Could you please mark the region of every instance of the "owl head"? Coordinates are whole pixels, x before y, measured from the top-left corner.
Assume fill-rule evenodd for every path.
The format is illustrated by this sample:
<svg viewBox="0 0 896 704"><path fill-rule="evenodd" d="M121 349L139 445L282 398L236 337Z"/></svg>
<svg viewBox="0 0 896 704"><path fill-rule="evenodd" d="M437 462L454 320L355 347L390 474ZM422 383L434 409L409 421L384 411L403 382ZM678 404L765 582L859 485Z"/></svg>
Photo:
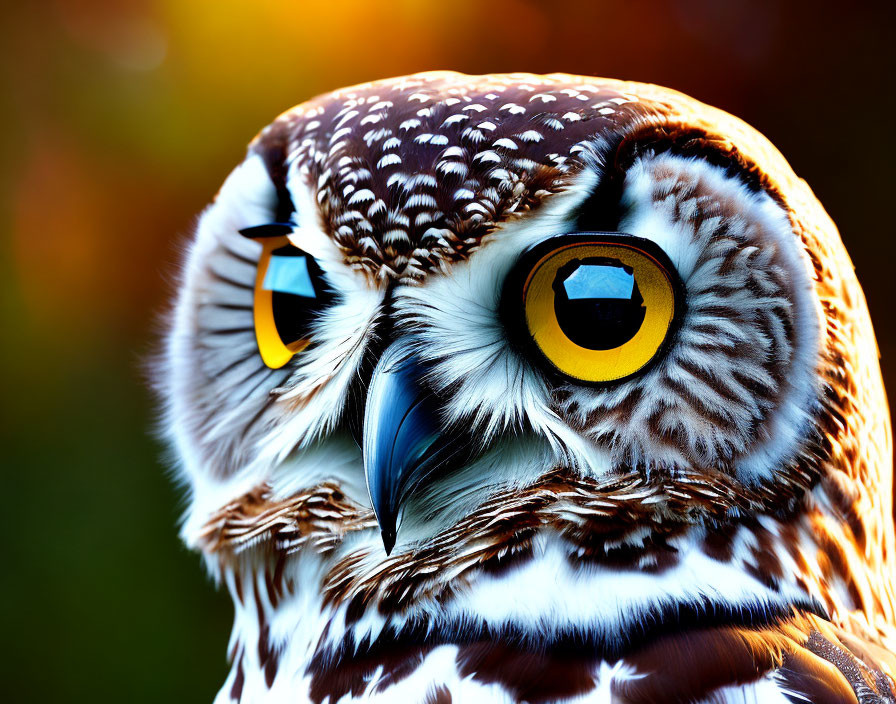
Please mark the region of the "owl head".
<svg viewBox="0 0 896 704"><path fill-rule="evenodd" d="M264 637L267 653L279 653L272 682L287 656L308 664L325 652L422 633L445 642L479 633L510 633L521 641L579 635L612 651L653 627L690 614L767 614L798 607L879 633L894 616L889 423L866 305L835 228L807 187L766 140L738 119L669 90L643 84L561 75L466 76L441 72L371 83L325 95L287 111L261 132L199 220L186 257L159 380L166 404L165 424L190 498L182 534L234 594L240 643ZM240 651L266 669L261 647Z"/></svg>

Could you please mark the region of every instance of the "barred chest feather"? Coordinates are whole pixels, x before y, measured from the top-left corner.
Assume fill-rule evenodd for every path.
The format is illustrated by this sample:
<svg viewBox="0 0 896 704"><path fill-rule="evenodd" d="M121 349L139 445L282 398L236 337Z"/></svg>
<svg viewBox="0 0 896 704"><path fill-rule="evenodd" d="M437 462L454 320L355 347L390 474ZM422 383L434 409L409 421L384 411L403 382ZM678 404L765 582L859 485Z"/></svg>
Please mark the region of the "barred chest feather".
<svg viewBox="0 0 896 704"><path fill-rule="evenodd" d="M290 667L289 652L267 657L284 658L272 667L278 669L269 687L266 678L269 668L253 669L244 653L238 653L239 663L216 701L323 702L354 702L442 704L453 702L511 703L574 702L600 704L629 704L662 702L788 704L799 702L896 702L892 681L879 670L868 667L859 657L861 650L851 651L822 620L812 617L786 619L770 627L715 627L662 637L620 659L607 660L590 656L577 641L533 651L492 639L467 644L398 647L387 653L364 653L328 666L312 663L310 674L292 679L279 673ZM883 653L865 653L865 657L880 657Z"/></svg>

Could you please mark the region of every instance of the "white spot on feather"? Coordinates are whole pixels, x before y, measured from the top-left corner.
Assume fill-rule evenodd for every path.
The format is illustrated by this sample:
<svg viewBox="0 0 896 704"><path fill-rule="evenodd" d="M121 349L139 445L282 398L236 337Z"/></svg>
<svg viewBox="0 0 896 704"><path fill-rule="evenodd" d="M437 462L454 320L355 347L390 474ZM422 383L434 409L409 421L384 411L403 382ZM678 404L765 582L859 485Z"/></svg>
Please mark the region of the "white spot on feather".
<svg viewBox="0 0 896 704"><path fill-rule="evenodd" d="M473 159L474 163L477 162L484 162L499 163L501 162L501 158L495 151L487 150L476 154Z"/></svg>
<svg viewBox="0 0 896 704"><path fill-rule="evenodd" d="M386 155L379 160L377 164L377 168L380 169L384 168L388 166L395 165L402 163L402 159L399 155L394 153L391 153Z"/></svg>

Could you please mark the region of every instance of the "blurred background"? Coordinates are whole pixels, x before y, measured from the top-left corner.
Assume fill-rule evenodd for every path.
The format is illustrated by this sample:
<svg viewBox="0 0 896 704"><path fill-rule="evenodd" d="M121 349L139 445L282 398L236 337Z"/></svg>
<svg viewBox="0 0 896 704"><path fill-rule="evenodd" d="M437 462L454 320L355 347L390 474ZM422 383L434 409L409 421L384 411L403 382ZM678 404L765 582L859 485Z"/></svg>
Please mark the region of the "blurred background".
<svg viewBox="0 0 896 704"><path fill-rule="evenodd" d="M225 675L230 605L205 577L198 558L179 545L176 525L182 504L152 431L155 413L141 371L155 343L179 254L196 215L213 196L228 171L242 159L247 141L276 114L316 94L362 81L423 70L570 72L640 80L671 86L741 116L767 135L812 187L838 224L870 301L889 389L896 388L896 324L893 317L894 243L894 27L891 2L845 4L834 10L819 2L752 0L550 0L476 0L376 2L369 0L139 0L37 0L4 4L0 25L3 88L0 92L0 233L0 304L3 320L0 370L4 564L0 572L0 617L6 636L4 701L210 701Z"/></svg>

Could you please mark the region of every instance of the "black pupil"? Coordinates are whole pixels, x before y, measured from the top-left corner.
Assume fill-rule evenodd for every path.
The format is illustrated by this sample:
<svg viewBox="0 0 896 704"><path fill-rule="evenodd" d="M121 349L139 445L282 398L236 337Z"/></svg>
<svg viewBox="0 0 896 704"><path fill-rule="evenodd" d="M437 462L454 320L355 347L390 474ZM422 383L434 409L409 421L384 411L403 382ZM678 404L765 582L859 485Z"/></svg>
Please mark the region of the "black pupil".
<svg viewBox="0 0 896 704"><path fill-rule="evenodd" d="M626 266L616 259L596 257L570 261L559 269L553 284L555 313L560 327L570 340L581 347L593 350L610 350L621 346L633 338L643 324L646 310L631 267Z"/></svg>
<svg viewBox="0 0 896 704"><path fill-rule="evenodd" d="M269 266L269 274L274 267L279 271L293 269L302 275L295 278L300 282L302 295L288 292L282 284L266 282L265 288L272 289L272 311L277 331L282 342L286 345L309 338L311 330L311 324L317 311L332 298L332 294L326 286L321 269L312 257L296 247L289 245L272 251ZM304 262L291 258L303 258Z"/></svg>

